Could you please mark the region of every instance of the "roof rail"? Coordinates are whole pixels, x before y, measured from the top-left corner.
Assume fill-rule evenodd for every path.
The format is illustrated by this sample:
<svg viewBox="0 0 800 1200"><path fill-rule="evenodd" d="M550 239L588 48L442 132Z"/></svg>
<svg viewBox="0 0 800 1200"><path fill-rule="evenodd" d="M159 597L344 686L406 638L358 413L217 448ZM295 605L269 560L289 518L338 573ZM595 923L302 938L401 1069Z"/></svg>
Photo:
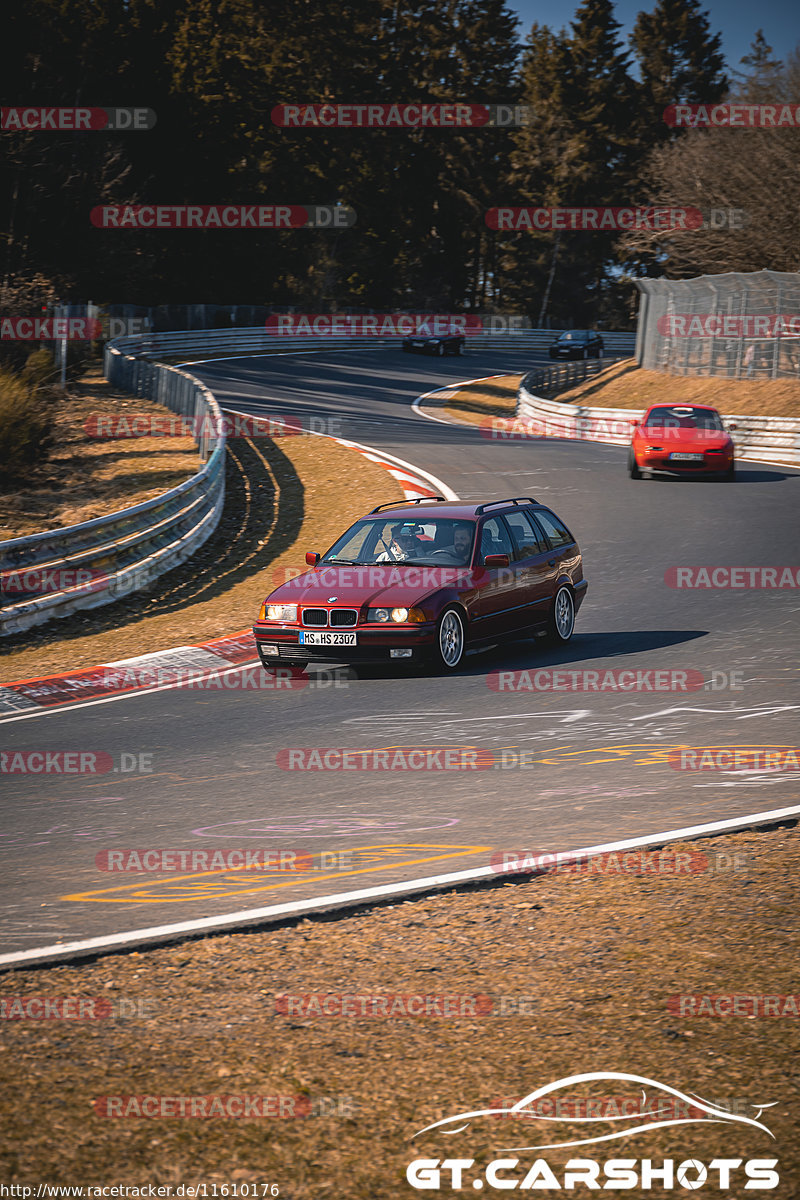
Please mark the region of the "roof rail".
<svg viewBox="0 0 800 1200"><path fill-rule="evenodd" d="M518 506L523 503L538 503L535 499L529 496L524 496L489 502L487 502L476 507L476 515L480 515L490 507L497 505L509 504L513 504Z"/></svg>
<svg viewBox="0 0 800 1200"><path fill-rule="evenodd" d="M414 504L440 502L446 502L444 497L436 495L432 496L419 497L400 501L387 502L372 509L370 515L397 505L404 506L408 506Z"/></svg>

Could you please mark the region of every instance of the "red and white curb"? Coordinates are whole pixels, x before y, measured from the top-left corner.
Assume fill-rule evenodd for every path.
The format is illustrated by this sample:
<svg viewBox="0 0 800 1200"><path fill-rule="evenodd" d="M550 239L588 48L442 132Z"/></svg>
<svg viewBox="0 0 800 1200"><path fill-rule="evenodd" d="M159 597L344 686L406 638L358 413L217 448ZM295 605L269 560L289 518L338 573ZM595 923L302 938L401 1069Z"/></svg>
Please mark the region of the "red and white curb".
<svg viewBox="0 0 800 1200"><path fill-rule="evenodd" d="M188 645L104 664L83 670L0 685L0 724L44 714L70 705L103 703L136 693L161 691L187 686L186 677L191 677L193 686L212 685L212 680L218 680L220 688L224 688L224 674L259 662L251 630L244 631L197 645ZM375 448L345 439L309 431L353 450L385 469L400 485L406 499L443 495L452 501L460 498L443 481L413 464Z"/></svg>

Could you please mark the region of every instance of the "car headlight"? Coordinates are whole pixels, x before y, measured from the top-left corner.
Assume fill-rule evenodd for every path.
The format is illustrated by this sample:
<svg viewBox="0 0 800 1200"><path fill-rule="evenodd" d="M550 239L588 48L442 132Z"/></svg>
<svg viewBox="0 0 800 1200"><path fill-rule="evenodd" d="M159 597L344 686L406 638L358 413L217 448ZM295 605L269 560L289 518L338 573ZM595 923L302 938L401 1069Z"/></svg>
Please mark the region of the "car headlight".
<svg viewBox="0 0 800 1200"><path fill-rule="evenodd" d="M424 623L426 619L425 615L421 609L413 607L409 609L398 607L390 609L386 608L368 608L367 613L367 621L379 623Z"/></svg>
<svg viewBox="0 0 800 1200"><path fill-rule="evenodd" d="M261 619L269 621L282 622L296 622L297 618L297 605L269 604L265 603L262 607L262 615Z"/></svg>

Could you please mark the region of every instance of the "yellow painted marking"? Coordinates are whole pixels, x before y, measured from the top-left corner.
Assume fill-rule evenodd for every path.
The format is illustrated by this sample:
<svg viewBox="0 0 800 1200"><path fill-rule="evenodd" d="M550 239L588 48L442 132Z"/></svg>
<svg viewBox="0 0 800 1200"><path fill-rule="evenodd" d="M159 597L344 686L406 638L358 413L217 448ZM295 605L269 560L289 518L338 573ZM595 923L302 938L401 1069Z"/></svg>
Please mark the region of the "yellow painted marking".
<svg viewBox="0 0 800 1200"><path fill-rule="evenodd" d="M183 874L151 882L142 881L117 887L62 896L63 901L122 903L179 903L193 900L245 895L257 892L271 891L309 881L324 881L386 870L392 867L403 867L492 851L492 846L411 844L398 846L386 845L360 847L340 850L356 858L361 856L361 865L350 870L317 875L314 871L291 872L292 878L286 879L287 871L260 871L220 869L192 874ZM442 850L446 853L429 854L400 861L395 856L426 850ZM255 874L261 881L248 887ZM183 892L177 896L163 893ZM380 864L372 866L366 865L371 862Z"/></svg>

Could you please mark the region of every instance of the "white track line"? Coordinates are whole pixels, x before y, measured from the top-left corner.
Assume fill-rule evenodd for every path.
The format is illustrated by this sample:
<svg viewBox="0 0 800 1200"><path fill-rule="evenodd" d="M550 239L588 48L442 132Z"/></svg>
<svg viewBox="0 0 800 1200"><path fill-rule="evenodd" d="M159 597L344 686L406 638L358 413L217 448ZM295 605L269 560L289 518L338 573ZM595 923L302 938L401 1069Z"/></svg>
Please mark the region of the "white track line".
<svg viewBox="0 0 800 1200"><path fill-rule="evenodd" d="M412 410L422 417L439 423L464 429L477 428L469 423L459 421L455 419L448 419L436 416L422 408L423 401L431 398L442 392L451 391L470 384L496 378L504 378L507 372L493 375L455 382L428 392L418 397L411 405Z"/></svg>
<svg viewBox="0 0 800 1200"><path fill-rule="evenodd" d="M186 934L226 929L253 922L287 917L332 906L399 896L412 891L503 877L503 873L490 866L476 869L430 876L299 901L285 903L218 916L132 930L123 933L52 945L0 956L0 967L21 966L57 956L66 957L82 953L134 947L147 940L176 937ZM656 834L603 844L560 853L560 862L644 846L658 846L671 841L716 834L800 815L800 806L761 812L738 818L669 830ZM515 878L536 872L509 872Z"/></svg>

